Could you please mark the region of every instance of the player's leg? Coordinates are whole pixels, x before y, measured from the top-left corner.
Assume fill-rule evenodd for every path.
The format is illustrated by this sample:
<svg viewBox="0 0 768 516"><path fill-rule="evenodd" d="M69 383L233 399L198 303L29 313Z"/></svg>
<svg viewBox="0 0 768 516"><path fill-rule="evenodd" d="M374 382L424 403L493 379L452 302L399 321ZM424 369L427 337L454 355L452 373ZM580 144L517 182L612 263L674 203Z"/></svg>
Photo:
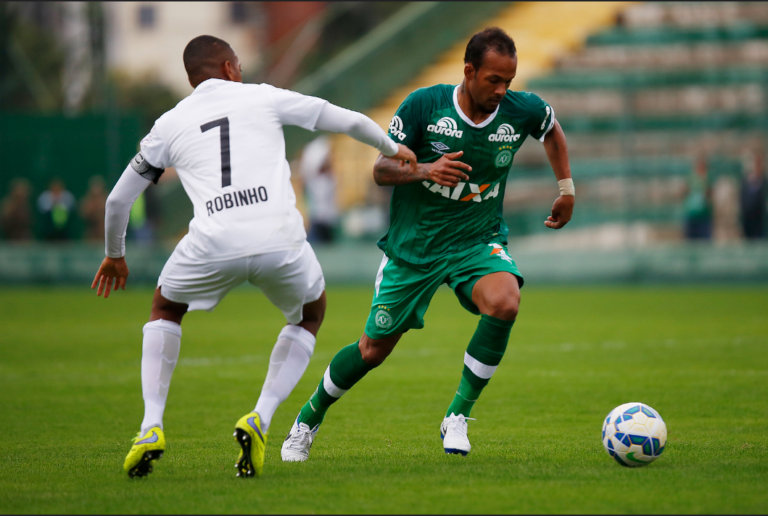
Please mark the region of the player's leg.
<svg viewBox="0 0 768 516"><path fill-rule="evenodd" d="M381 364L392 351L403 334L399 333L375 340L364 333L359 340L341 349L333 358L315 392L304 406L298 417L298 422L314 428L322 422L328 408L340 398L370 371Z"/></svg>
<svg viewBox="0 0 768 516"><path fill-rule="evenodd" d="M141 366L142 390L145 408L141 429L124 463L124 468L131 477L142 477L151 472L153 463L162 456L165 446L165 439L163 431L163 417L171 378L179 356L181 333L181 321L189 305L169 301L163 297L158 286L153 298L150 322L144 325Z"/></svg>
<svg viewBox="0 0 768 516"><path fill-rule="evenodd" d="M323 321L326 309L325 283L321 267L310 245L306 241L300 250L264 254L250 258L250 282L260 287L269 300L282 311L288 323L283 327L272 350L269 368L255 410L259 415L262 431L267 432L276 409L288 397L308 366L315 347L317 334Z"/></svg>
<svg viewBox="0 0 768 516"><path fill-rule="evenodd" d="M399 333L379 339L370 338L364 333L360 340L346 346L336 354L327 368L317 388L305 405L303 406L282 446L281 454L283 461L292 462L307 460L312 443L329 407L337 401L370 371L381 364L392 351L403 334Z"/></svg>
<svg viewBox="0 0 768 516"><path fill-rule="evenodd" d="M432 297L444 278L444 272L438 268L436 273L420 272L404 267L398 267L385 256L377 275L371 310L364 333L361 339L343 348L335 355L309 400L302 408L283 446L282 457L284 461L302 461L307 459L314 437L329 407L357 383L370 371L382 363L394 348L405 330L423 328L423 317Z"/></svg>
<svg viewBox="0 0 768 516"><path fill-rule="evenodd" d="M463 374L459 388L446 414L446 418L452 414L469 416L475 402L497 368L505 352L511 330L517 316L520 300L520 291L517 277L507 272L496 272L479 278L472 289L472 300L482 316L465 353Z"/></svg>
<svg viewBox="0 0 768 516"><path fill-rule="evenodd" d="M143 328L143 339L141 368L142 374L142 388L145 405L145 412L141 427L142 435L151 428L157 426L162 429L163 416L172 375L179 356L181 335L181 321L188 308L187 304L173 302L163 297L160 286L155 290L150 317L150 321Z"/></svg>
<svg viewBox="0 0 768 516"><path fill-rule="evenodd" d="M511 330L517 316L520 300L520 291L517 277L507 272L497 272L479 278L472 289L472 299L481 314L481 319L465 353L463 376L453 402L448 409L446 416L453 414L469 417L472 408L498 366L505 352Z"/></svg>
<svg viewBox="0 0 768 516"><path fill-rule="evenodd" d="M181 333L180 323L188 308L186 304L174 303L163 297L158 286L153 298L150 322L144 325L141 366L142 392L145 408L141 429L124 463L124 469L131 476L143 477L152 471L153 463L162 456L165 446L165 438L163 430L163 418L171 377L179 356Z"/></svg>
<svg viewBox="0 0 768 516"><path fill-rule="evenodd" d="M467 420L475 403L499 365L505 352L511 331L518 314L522 279L514 262L500 243L494 246L478 246L473 255L451 278L451 284L463 306L473 313L481 316L476 330L464 354L464 365L461 379L453 400L447 410L441 429L441 435L446 453L459 453L465 456L471 448L467 435Z"/></svg>
<svg viewBox="0 0 768 516"><path fill-rule="evenodd" d="M259 414L262 430L267 433L274 414L279 405L288 397L303 375L309 363L315 347L317 333L324 317L326 302L325 291L319 299L305 305L303 310L304 316L298 324L287 324L281 331L271 353L269 367L263 386L254 411Z"/></svg>
<svg viewBox="0 0 768 516"><path fill-rule="evenodd" d="M269 366L264 384L254 410L240 419L236 424L235 436L242 449L237 461L238 476L258 476L262 472L266 442L272 418L280 404L287 399L307 368L314 350L317 334L324 318L326 306L325 285L321 267L310 245L306 242L300 250L270 253L249 257L249 282L260 287L270 301L283 312L288 323L281 331L271 353Z"/></svg>
<svg viewBox="0 0 768 516"><path fill-rule="evenodd" d="M161 273L153 299L150 320L143 328L143 338L141 368L142 388L145 410L140 432L124 463L124 467L129 476L144 476L151 471L153 462L162 456L165 445L163 418L172 376L179 356L181 336L181 320L188 310L212 310L229 290L244 280L244 274L240 272L243 262L239 260L209 263L202 263L186 255L179 245L174 252Z"/></svg>

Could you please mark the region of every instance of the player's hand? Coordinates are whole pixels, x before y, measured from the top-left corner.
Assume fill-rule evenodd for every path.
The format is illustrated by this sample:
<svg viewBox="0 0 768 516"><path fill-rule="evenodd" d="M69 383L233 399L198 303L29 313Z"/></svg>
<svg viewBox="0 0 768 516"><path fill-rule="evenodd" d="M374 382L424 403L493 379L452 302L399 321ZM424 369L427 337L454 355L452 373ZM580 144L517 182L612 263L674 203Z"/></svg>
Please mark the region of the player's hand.
<svg viewBox="0 0 768 516"><path fill-rule="evenodd" d="M471 166L465 163L455 160L463 155L463 150L458 152L450 153L444 155L430 166L428 174L428 179L442 186L456 187L460 181L469 179L469 176L463 171L471 172Z"/></svg>
<svg viewBox="0 0 768 516"><path fill-rule="evenodd" d="M112 289L116 290L120 287L125 290L126 281L129 274L129 271L124 257L112 259L114 258L105 257L95 277L91 287L93 290L98 284L97 296L101 296L103 291L105 300Z"/></svg>
<svg viewBox="0 0 768 516"><path fill-rule="evenodd" d="M552 209L551 214L544 223L548 227L554 229L559 229L563 227L571 220L575 203L575 196L569 195L559 196L554 203Z"/></svg>
<svg viewBox="0 0 768 516"><path fill-rule="evenodd" d="M397 144L398 148L398 153L391 157L391 159L400 160L403 167L407 161L412 173L415 173L418 167L417 158L414 152L406 146L401 144Z"/></svg>

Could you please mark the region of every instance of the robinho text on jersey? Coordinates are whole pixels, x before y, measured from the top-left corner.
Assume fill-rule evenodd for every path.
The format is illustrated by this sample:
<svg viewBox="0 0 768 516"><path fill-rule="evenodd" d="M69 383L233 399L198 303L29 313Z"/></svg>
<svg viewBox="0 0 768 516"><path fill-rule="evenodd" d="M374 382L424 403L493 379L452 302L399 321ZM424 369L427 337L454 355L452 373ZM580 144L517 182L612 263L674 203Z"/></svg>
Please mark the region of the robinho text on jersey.
<svg viewBox="0 0 768 516"><path fill-rule="evenodd" d="M515 154L529 134L542 141L554 124L554 110L536 94L519 91L508 91L496 111L480 124L473 123L461 110L458 103L458 86L442 84L413 91L399 107L389 126L389 136L396 142L406 145L415 152L420 163L432 163L447 153L464 151L459 160L470 165L469 179L453 188L426 181L396 186L391 201L389 230L377 245L394 261L420 268L426 268L439 257L465 249L473 245L500 239L505 243L508 229L502 218L502 209L506 182Z"/></svg>

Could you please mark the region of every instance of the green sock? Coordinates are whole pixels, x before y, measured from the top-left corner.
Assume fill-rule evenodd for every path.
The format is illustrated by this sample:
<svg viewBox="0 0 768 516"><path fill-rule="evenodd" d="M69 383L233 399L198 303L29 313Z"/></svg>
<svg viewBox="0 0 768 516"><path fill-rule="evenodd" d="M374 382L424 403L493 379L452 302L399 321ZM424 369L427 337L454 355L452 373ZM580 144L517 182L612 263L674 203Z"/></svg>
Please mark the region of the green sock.
<svg viewBox="0 0 768 516"><path fill-rule="evenodd" d="M453 413L469 417L472 408L500 362L505 352L514 321L506 321L487 315L483 314L476 330L468 346L465 356L462 378L460 384L453 401L447 410L446 417Z"/></svg>
<svg viewBox="0 0 768 516"><path fill-rule="evenodd" d="M341 349L334 357L315 391L306 404L302 407L298 419L299 423L306 423L311 429L322 423L327 409L355 384L374 368L363 361L358 341Z"/></svg>

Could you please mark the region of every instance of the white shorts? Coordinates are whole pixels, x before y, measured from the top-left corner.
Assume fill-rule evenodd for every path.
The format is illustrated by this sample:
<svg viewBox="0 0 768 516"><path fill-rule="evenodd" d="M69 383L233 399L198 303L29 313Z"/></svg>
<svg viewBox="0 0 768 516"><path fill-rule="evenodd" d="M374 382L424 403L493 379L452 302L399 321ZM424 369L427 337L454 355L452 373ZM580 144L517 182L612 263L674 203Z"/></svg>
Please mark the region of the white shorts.
<svg viewBox="0 0 768 516"><path fill-rule="evenodd" d="M279 251L222 261L202 261L198 258L191 258L183 249L183 245L177 246L161 272L158 282L163 297L174 302L188 304L188 311L201 310L212 311L231 289L247 281L260 288L271 302L282 311L289 323L297 324L303 319L302 306L319 299L326 287L321 267L309 242L305 242L300 250Z"/></svg>

